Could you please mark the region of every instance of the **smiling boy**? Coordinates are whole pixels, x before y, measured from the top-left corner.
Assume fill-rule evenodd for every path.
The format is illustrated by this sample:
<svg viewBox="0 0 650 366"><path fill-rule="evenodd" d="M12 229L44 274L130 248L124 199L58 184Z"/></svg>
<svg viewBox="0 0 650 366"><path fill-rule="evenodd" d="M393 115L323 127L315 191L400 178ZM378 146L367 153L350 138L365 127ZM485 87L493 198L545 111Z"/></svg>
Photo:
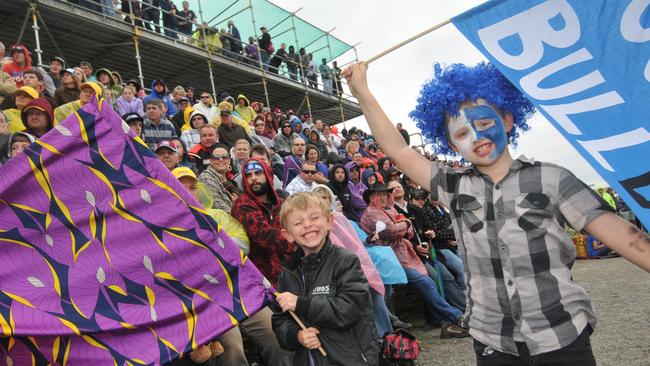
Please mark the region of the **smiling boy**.
<svg viewBox="0 0 650 366"><path fill-rule="evenodd" d="M379 352L368 283L362 271L358 257L348 250L331 244L328 235L333 223L333 217L328 204L315 193L300 192L291 196L283 203L280 213L283 237L299 247L279 277L277 301L282 311L273 314L273 328L282 348L295 352L294 365L377 365ZM308 329L302 330L290 316L287 311L294 311ZM322 346L328 355L323 357L317 349Z"/></svg>
<svg viewBox="0 0 650 366"><path fill-rule="evenodd" d="M605 202L567 169L521 157L513 159L507 147L509 142L515 143L518 132L528 130L526 120L534 111L532 104L489 63L470 67L457 63L444 69L437 64L434 78L424 86L416 108L411 114L439 154L459 154L472 165L457 171L430 161L407 146L368 88L366 77L367 63L351 65L344 73L353 95L357 98L374 136L383 149L414 182L430 189L431 194L450 208L454 228L465 266L468 300L464 319L473 338L478 365L595 365L589 341L596 319L588 294L572 280L571 268L576 256L572 241L562 229L561 223L566 221L577 230L583 229L638 266L650 272L650 240L630 224L614 214Z"/></svg>

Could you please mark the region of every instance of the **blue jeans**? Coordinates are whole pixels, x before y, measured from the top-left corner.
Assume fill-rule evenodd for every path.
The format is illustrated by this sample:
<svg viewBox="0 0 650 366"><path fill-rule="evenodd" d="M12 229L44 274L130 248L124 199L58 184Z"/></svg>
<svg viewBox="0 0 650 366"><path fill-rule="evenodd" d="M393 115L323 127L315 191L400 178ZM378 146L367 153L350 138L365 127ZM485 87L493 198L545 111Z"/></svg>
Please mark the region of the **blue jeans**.
<svg viewBox="0 0 650 366"><path fill-rule="evenodd" d="M263 66L264 70L268 71L268 65L270 57L268 53L262 50L260 50L260 56Z"/></svg>
<svg viewBox="0 0 650 366"><path fill-rule="evenodd" d="M432 263L431 258L425 262L425 267L429 275L437 285L441 281L444 291L442 291L443 297L448 303L462 311L465 311L466 300L464 287L458 285L453 275L444 264L437 260Z"/></svg>
<svg viewBox="0 0 650 366"><path fill-rule="evenodd" d="M462 259L455 253L449 249L444 249L437 251L444 257L445 265L454 277L459 287L465 290L465 280L464 265Z"/></svg>
<svg viewBox="0 0 650 366"><path fill-rule="evenodd" d="M414 287L420 294L428 310L429 310L435 314L442 324L449 324L457 322L462 314L460 310L450 305L443 298L439 293L434 282L429 276L421 274L414 269L404 268L405 272L407 276L408 284Z"/></svg>
<svg viewBox="0 0 650 366"><path fill-rule="evenodd" d="M383 335L388 332L389 333L393 331L389 316L389 311L384 300L384 297L373 289L371 289L371 295L375 317L375 323L377 331L379 338L383 338Z"/></svg>

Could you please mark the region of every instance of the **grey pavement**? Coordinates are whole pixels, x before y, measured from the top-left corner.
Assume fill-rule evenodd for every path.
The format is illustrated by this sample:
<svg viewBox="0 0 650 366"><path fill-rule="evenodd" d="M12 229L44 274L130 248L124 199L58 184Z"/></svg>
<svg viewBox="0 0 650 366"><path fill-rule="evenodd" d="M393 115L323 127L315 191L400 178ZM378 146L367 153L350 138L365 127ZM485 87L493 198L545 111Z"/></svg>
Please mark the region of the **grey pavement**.
<svg viewBox="0 0 650 366"><path fill-rule="evenodd" d="M572 270L575 281L582 285L589 293L597 313L598 321L595 331L591 338L592 346L598 365L650 366L650 274L621 258L577 260ZM448 366L475 365L475 361L471 338L444 340L439 339L440 329L427 330L420 326L411 330L419 338L422 352L417 365Z"/></svg>

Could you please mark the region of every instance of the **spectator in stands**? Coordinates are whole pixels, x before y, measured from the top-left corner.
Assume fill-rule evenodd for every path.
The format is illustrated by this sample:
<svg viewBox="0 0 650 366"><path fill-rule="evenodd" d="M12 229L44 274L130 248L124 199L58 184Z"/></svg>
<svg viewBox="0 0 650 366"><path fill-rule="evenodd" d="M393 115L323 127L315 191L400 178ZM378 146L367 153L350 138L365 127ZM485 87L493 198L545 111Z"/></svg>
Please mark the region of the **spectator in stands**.
<svg viewBox="0 0 650 366"><path fill-rule="evenodd" d="M180 106L180 102L182 98L186 96L186 92L182 85L178 85L173 89L172 94L171 102L177 114L178 110L179 112Z"/></svg>
<svg viewBox="0 0 650 366"><path fill-rule="evenodd" d="M363 198L363 194L368 187L361 181L361 165L354 161L352 161L345 164L345 168L348 175L348 185L350 193L351 203L352 208L355 212L355 216L361 218L367 206Z"/></svg>
<svg viewBox="0 0 650 366"><path fill-rule="evenodd" d="M199 93L199 102L193 105L194 110L199 112L207 118L208 123L212 123L219 115L219 108L214 104L213 99L209 91L204 90Z"/></svg>
<svg viewBox="0 0 650 366"><path fill-rule="evenodd" d="M283 348L296 351L294 365L318 365L322 364L343 365L378 365L379 350L369 287L358 257L349 251L333 245L328 237L333 223L333 217L329 206L317 195L302 193L287 199L280 213L283 235L299 247L280 276L277 299L281 311L275 311L273 318L273 328ZM303 331L288 314L282 314L292 310L305 320L309 327ZM328 352L326 357L315 351L321 347L321 339Z"/></svg>
<svg viewBox="0 0 650 366"><path fill-rule="evenodd" d="M9 102L11 99L15 90L17 89L16 84L14 80L7 72L0 70L0 106L5 99Z"/></svg>
<svg viewBox="0 0 650 366"><path fill-rule="evenodd" d="M186 167L194 170L194 165L189 161L188 152L183 143L179 137L174 136L169 140L170 144L174 146L177 150L178 160L177 167Z"/></svg>
<svg viewBox="0 0 650 366"><path fill-rule="evenodd" d="M122 120L126 123L136 136L142 138L142 134L143 128L144 118L136 113L129 113L121 116Z"/></svg>
<svg viewBox="0 0 650 366"><path fill-rule="evenodd" d="M300 71L301 81L305 83L307 82L307 76L306 78L308 63L309 65L309 57L307 53L306 52L305 48L301 47L299 50L299 61Z"/></svg>
<svg viewBox="0 0 650 366"><path fill-rule="evenodd" d="M211 147L210 164L199 176L199 181L205 184L205 185L213 196L213 208L221 209L229 213L232 207L232 203L235 197L232 196L225 187L225 183L228 181L225 175L228 171L230 159L228 152L224 146L216 144Z"/></svg>
<svg viewBox="0 0 650 366"><path fill-rule="evenodd" d="M269 62L269 72L277 74L282 63L287 61L286 43L281 43L280 47L271 58Z"/></svg>
<svg viewBox="0 0 650 366"><path fill-rule="evenodd" d="M318 171L317 170L315 164L311 161L307 160L302 163L300 173L287 185L285 190L291 195L300 192L311 192L311 191L316 183L314 182L314 178Z"/></svg>
<svg viewBox="0 0 650 366"><path fill-rule="evenodd" d="M259 52L258 47L255 42L255 38L251 36L248 40L248 43L245 48L244 51L246 58L247 63L253 66L258 66L259 62Z"/></svg>
<svg viewBox="0 0 650 366"><path fill-rule="evenodd" d="M169 140L171 137L176 136L176 131L172 123L163 116L163 102L158 99L149 98L145 104L145 109L146 117L144 121L144 141L152 150L161 140Z"/></svg>
<svg viewBox="0 0 650 366"><path fill-rule="evenodd" d="M179 157L178 152L175 145L174 145L167 140L161 140L157 145L154 151L158 158L165 166L165 167L171 171L176 168L179 161Z"/></svg>
<svg viewBox="0 0 650 366"><path fill-rule="evenodd" d="M38 139L52 129L54 121L53 111L49 103L43 98L37 98L26 105L21 112L21 119L25 127L25 131Z"/></svg>
<svg viewBox="0 0 650 366"><path fill-rule="evenodd" d="M314 181L319 184L328 184L328 177L327 179L328 172L328 168L325 164L321 162L321 158L320 151L316 146L310 144L306 146L305 155L305 161L309 161L314 163L316 167L317 172L314 177Z"/></svg>
<svg viewBox="0 0 650 366"><path fill-rule="evenodd" d="M153 99L157 99L165 103L167 109L166 116L172 117L175 113L175 109L172 102L168 96L168 90L166 85L164 81L160 79L154 79L151 84L151 94L144 98L144 104L147 104L148 100Z"/></svg>
<svg viewBox="0 0 650 366"><path fill-rule="evenodd" d="M57 90L60 88L62 80L62 74L65 67L65 62L63 58L57 56L53 58L50 62L50 70L49 74L53 81L54 85Z"/></svg>
<svg viewBox="0 0 650 366"><path fill-rule="evenodd" d="M142 0L142 7L143 15L145 20L145 26L147 30L153 30L148 21L152 22L156 33L160 33L159 18L160 20L160 0Z"/></svg>
<svg viewBox="0 0 650 366"><path fill-rule="evenodd" d="M216 126L205 124L199 128L200 139L200 143L194 146L190 151L190 157L194 162L196 169L199 174L211 164L211 156L212 146L218 143L219 138Z"/></svg>
<svg viewBox="0 0 650 366"><path fill-rule="evenodd" d="M327 65L327 60L326 58L322 58L322 63L318 68L319 74L320 72L324 92L327 93L332 94L332 72L331 68Z"/></svg>
<svg viewBox="0 0 650 366"><path fill-rule="evenodd" d="M429 277L437 284L439 292L443 295L448 303L462 311L465 311L465 306L464 285L459 286L454 277L444 264L439 261L434 250L432 251L431 241L436 235L435 231L429 226L424 212L421 208L410 203L405 200L405 191L401 183L394 181L388 182L388 188L393 190L394 209L400 214L409 219L413 227L414 233L410 240L425 267ZM441 322L436 313L428 313L427 320L435 324Z"/></svg>
<svg viewBox="0 0 650 366"><path fill-rule="evenodd" d="M186 91L186 96L189 100L190 101L190 105L193 105L197 103L198 102L196 94L196 88L192 86L189 86Z"/></svg>
<svg viewBox="0 0 650 366"><path fill-rule="evenodd" d="M323 128L323 138L328 154L330 153L334 153L338 154L338 150L340 146L341 143L339 138L333 134L332 135L330 126L325 125Z"/></svg>
<svg viewBox="0 0 650 366"><path fill-rule="evenodd" d="M321 139L319 133L314 129L309 132L309 144L310 144L318 148L320 157L321 156L327 156L328 152L327 146L325 144Z"/></svg>
<svg viewBox="0 0 650 366"><path fill-rule="evenodd" d="M9 108L2 111L8 119L9 131L11 133L24 130L25 127L22 121L21 114L22 110L32 101L38 98L39 96L38 92L33 88L28 86L24 86L15 90L13 94L14 103L16 108Z"/></svg>
<svg viewBox="0 0 650 366"><path fill-rule="evenodd" d="M54 98L57 105L61 105L69 103L79 99L80 90L80 86L81 82L77 77L73 69L66 69L62 71L62 77L61 81L60 86L55 93Z"/></svg>
<svg viewBox="0 0 650 366"><path fill-rule="evenodd" d="M96 78L93 71L94 71L93 66L87 61L84 61L80 62L80 67L82 70L85 76L85 81L96 81Z"/></svg>
<svg viewBox="0 0 650 366"><path fill-rule="evenodd" d="M286 157L284 165L283 176L283 182L285 187L300 173L301 167L304 157L306 147L305 140L297 136L292 142L291 148L292 150L292 154Z"/></svg>
<svg viewBox="0 0 650 366"><path fill-rule="evenodd" d="M122 90L122 95L117 98L117 110L120 115L131 113L136 113L139 115L144 116L143 101L135 96L135 90L131 85L126 85Z"/></svg>
<svg viewBox="0 0 650 366"><path fill-rule="evenodd" d="M241 40L241 35L239 31L232 20L228 20L227 24L228 26L228 34L230 38L231 45L230 46L230 50L236 55L241 55L243 47Z"/></svg>
<svg viewBox="0 0 650 366"><path fill-rule="evenodd" d="M46 90L44 76L43 78L43 73L39 70L33 68L23 71L23 84L31 87L38 91L41 98L43 98L48 101L52 109L56 108L58 105L52 95Z"/></svg>
<svg viewBox="0 0 650 366"><path fill-rule="evenodd" d="M274 136L272 140L275 150L281 157L285 157L291 155L291 144L294 139L298 138L297 134L293 133L291 123L289 120L283 120L281 123L280 133Z"/></svg>
<svg viewBox="0 0 650 366"><path fill-rule="evenodd" d="M258 160L270 166L272 162L272 160L269 149L262 145L254 145L250 151L250 157ZM282 191L283 187L282 181L274 174L273 177L273 189L277 191ZM239 173L232 179L240 189L243 189L242 180L243 174Z"/></svg>
<svg viewBox="0 0 650 366"><path fill-rule="evenodd" d="M5 46L4 43L0 42L0 68L5 66L7 64L11 63L12 61L11 57L6 56L5 52L6 52Z"/></svg>
<svg viewBox="0 0 650 366"><path fill-rule="evenodd" d="M317 88L318 80L317 81L318 75L316 69L316 65L313 59L313 54L309 52L308 57L308 62L306 71L307 79L308 82L310 87Z"/></svg>
<svg viewBox="0 0 650 366"><path fill-rule="evenodd" d="M248 98L243 94L239 94L237 98L237 105L235 108L235 112L239 113L242 119L249 123L254 120L257 114L250 105Z"/></svg>
<svg viewBox="0 0 650 366"><path fill-rule="evenodd" d="M176 39L178 38L177 33L178 26L176 17L177 7L172 0L159 0L162 13L162 19L164 30L164 34L168 37Z"/></svg>
<svg viewBox="0 0 650 366"><path fill-rule="evenodd" d="M271 53L272 55L274 51L270 33L265 25L260 28L262 34L258 42L261 60L265 70L268 70L268 65Z"/></svg>
<svg viewBox="0 0 650 366"><path fill-rule="evenodd" d="M204 125L208 124L208 120L202 113L198 111L191 112L189 123L190 127L181 133L181 139L187 148L190 152L196 145L200 143L201 139L200 130Z"/></svg>
<svg viewBox="0 0 650 366"><path fill-rule="evenodd" d="M262 114L264 117L265 126L263 134L270 139L273 139L278 132L279 127L276 119L273 113L269 112L267 112Z"/></svg>
<svg viewBox="0 0 650 366"><path fill-rule="evenodd" d="M391 177L390 176L392 171L391 170L393 167L391 160L387 157L384 157L378 160L378 173L381 174L383 181L386 182L390 181Z"/></svg>
<svg viewBox="0 0 650 366"><path fill-rule="evenodd" d="M249 159L244 166L244 178L242 182L244 187L244 192L233 204L232 214L245 228L251 243L249 257L266 278L275 284L282 269L282 264L290 255L293 251L293 246L282 237L280 230L279 212L282 201L270 184L273 180L270 167L258 159Z"/></svg>
<svg viewBox="0 0 650 366"><path fill-rule="evenodd" d="M252 145L262 144L271 149L272 143L270 139L264 135L265 128L264 115L257 115L253 123L254 130L252 135L250 135L252 141L253 141Z"/></svg>
<svg viewBox="0 0 650 366"><path fill-rule="evenodd" d="M361 221L361 228L373 239L372 244L391 246L403 267L406 273L409 285L413 286L421 296L428 310L435 314L443 324L441 331L441 338L460 337L469 337L467 330L458 325L462 314L460 310L448 304L438 292L436 285L428 275L414 248L408 239L414 234L411 222L403 216L398 214L391 204L391 197L392 191L383 184L376 184L364 192L364 199L369 205Z"/></svg>
<svg viewBox="0 0 650 366"><path fill-rule="evenodd" d="M8 136L7 148L8 152L8 156L4 153L1 162L3 163L16 156L26 149L29 145L35 142L36 138L32 135L26 132L16 132ZM5 136L4 134L0 136ZM5 155L7 157L5 160Z"/></svg>
<svg viewBox="0 0 650 366"><path fill-rule="evenodd" d="M87 79L81 67L75 67L71 69L74 71L75 78L76 77L80 84L83 83L87 82Z"/></svg>
<svg viewBox="0 0 650 366"><path fill-rule="evenodd" d="M299 55L295 53L295 49L293 45L289 46L289 51L286 56L286 60L287 70L292 81L293 80L297 80L298 70L299 65L300 61Z"/></svg>
<svg viewBox="0 0 650 366"><path fill-rule="evenodd" d="M243 127L237 124L233 123L232 118L231 111L226 108L221 108L220 115L221 123L218 128L218 133L221 144L225 145L228 149L232 148L237 140L241 139L245 139L250 143L251 139L246 132Z"/></svg>
<svg viewBox="0 0 650 366"><path fill-rule="evenodd" d="M408 131L407 131L402 127L402 123L398 123L397 122L396 127L400 134L403 138L407 145L410 145L410 137Z"/></svg>
<svg viewBox="0 0 650 366"><path fill-rule="evenodd" d="M192 32L193 25L196 20L196 15L193 11L189 9L189 1L182 1L182 10L178 11L176 15L177 15L177 23L178 31L186 35L191 36Z"/></svg>
<svg viewBox="0 0 650 366"><path fill-rule="evenodd" d="M352 201L352 195L350 191L348 173L343 164L336 164L330 169L328 177L329 181L327 185L332 191L338 199L342 206L342 212L348 219L359 223L360 219Z"/></svg>
<svg viewBox="0 0 650 366"><path fill-rule="evenodd" d="M338 67L337 62L338 61L333 61L333 70L332 74L333 78L333 85L338 96L343 94L343 90L341 78L341 74L342 70Z"/></svg>
<svg viewBox="0 0 650 366"><path fill-rule="evenodd" d="M144 100L145 96L146 97L144 89L142 89L142 87L138 81L134 79L130 79L126 84L127 85L129 85L135 88L137 97Z"/></svg>
<svg viewBox="0 0 650 366"><path fill-rule="evenodd" d="M233 173L240 174L244 163L248 160L251 147L251 144L247 140L243 139L238 139L233 146L230 151L232 160L231 164Z"/></svg>
<svg viewBox="0 0 650 366"><path fill-rule="evenodd" d="M10 54L12 58L12 62L4 65L2 70L8 74L12 77L18 89L24 85L23 80L23 75L25 71L32 68L32 60L29 51L26 46L20 43L15 43L10 49Z"/></svg>

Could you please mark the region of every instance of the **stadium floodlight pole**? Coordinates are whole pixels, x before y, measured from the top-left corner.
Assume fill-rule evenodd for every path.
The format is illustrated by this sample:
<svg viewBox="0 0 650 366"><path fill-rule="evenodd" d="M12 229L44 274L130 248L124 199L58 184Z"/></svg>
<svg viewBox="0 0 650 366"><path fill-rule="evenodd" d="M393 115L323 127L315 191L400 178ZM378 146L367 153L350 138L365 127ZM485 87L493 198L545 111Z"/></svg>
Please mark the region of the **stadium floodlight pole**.
<svg viewBox="0 0 650 366"><path fill-rule="evenodd" d="M211 87L213 98L213 100L217 101L216 89L215 86L214 77L212 69L212 55L210 49L208 45L206 30L204 26L205 24L207 27L207 23L204 23L204 21L202 9L201 0L198 0L200 20L201 22L201 29L203 37L203 42L207 52L208 56L207 62Z"/></svg>
<svg viewBox="0 0 650 366"><path fill-rule="evenodd" d="M42 67L42 51L40 47L39 26L38 27L36 3L32 3L31 5L32 19L33 24L32 28L34 29L35 37L36 47L35 51L37 55L38 65Z"/></svg>
<svg viewBox="0 0 650 366"><path fill-rule="evenodd" d="M251 14L251 19L253 24L253 28L256 42L255 45L258 51L258 61L262 74L262 81L265 98L267 105L270 109L270 103L268 93L266 77L266 72L263 64L261 58L261 51L259 47L258 41L257 30L252 3L252 0L249 0L249 7ZM268 52L265 49L264 52ZM269 57L270 60L270 54Z"/></svg>
<svg viewBox="0 0 650 366"><path fill-rule="evenodd" d="M302 63L302 58L299 53L299 64L301 75L301 80L303 84L304 89L307 108L309 115L313 118L312 114L308 87L306 79L306 73ZM296 47L296 48L300 49L299 43L295 26L295 14L301 9L299 9L292 13L291 18L292 26ZM307 52L305 49L305 55Z"/></svg>
<svg viewBox="0 0 650 366"><path fill-rule="evenodd" d="M144 87L144 78L142 70L141 58L139 50L139 40L138 33L139 35L139 30L135 23L135 13L134 13L131 1L128 1L129 9L130 12L129 17L131 21L134 31L133 40L135 52L135 57L138 68L138 78L140 82L141 87Z"/></svg>

